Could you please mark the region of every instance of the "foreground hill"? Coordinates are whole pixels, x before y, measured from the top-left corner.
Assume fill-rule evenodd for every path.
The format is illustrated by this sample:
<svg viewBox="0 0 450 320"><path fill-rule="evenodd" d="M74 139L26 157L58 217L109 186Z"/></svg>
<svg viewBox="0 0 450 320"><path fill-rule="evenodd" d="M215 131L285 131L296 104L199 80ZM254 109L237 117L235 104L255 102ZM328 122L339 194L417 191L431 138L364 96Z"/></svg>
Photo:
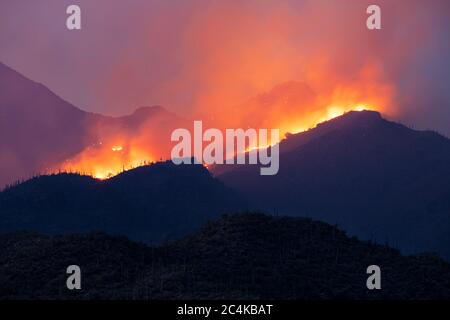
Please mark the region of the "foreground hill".
<svg viewBox="0 0 450 320"><path fill-rule="evenodd" d="M254 207L282 214L307 216L341 226L345 230L364 239L374 239L391 244L408 252L436 251L446 257L450 258L450 140L434 132L412 130L400 124L385 120L375 111L351 112L322 124L304 133L289 136L280 146L280 170L276 176L260 176L258 166L235 166L232 170L218 176L224 183L247 197Z"/></svg>
<svg viewBox="0 0 450 320"><path fill-rule="evenodd" d="M238 197L210 174L203 166L185 165L176 166L170 162L162 162L127 171L108 180L102 181L86 176L65 173L38 177L0 192L0 232L8 232L20 230L27 230L53 234L94 231L99 230L115 234L126 235L132 239L148 242L159 241L172 238L193 230L209 219L243 206Z"/></svg>
<svg viewBox="0 0 450 320"><path fill-rule="evenodd" d="M173 243L157 247L148 247L123 238L94 233L81 235L49 236L27 233L19 233L0 236L0 299L106 299L113 298L136 299L239 299L243 298L284 299L450 299L450 264L430 255L404 257L397 250L347 237L344 232L327 224L300 218L275 217L258 214L237 214L223 217L217 221L208 224L199 232ZM66 267L73 264L80 265L82 272L82 291L73 292L66 289ZM370 291L366 288L366 267L373 264L380 265L382 290Z"/></svg>

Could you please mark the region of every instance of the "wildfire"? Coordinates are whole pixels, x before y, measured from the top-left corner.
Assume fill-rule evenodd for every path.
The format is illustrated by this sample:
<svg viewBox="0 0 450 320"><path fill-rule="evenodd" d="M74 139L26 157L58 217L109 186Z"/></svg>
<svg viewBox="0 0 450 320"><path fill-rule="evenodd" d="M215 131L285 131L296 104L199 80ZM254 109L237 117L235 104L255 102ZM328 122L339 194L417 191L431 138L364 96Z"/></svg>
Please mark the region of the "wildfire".
<svg viewBox="0 0 450 320"><path fill-rule="evenodd" d="M308 129L313 128L319 123L328 121L334 118L341 116L347 112L352 111L361 111L366 110L375 111L379 111L379 108L366 104L356 104L358 105L345 107L334 105L330 106L325 109L325 115L318 117L316 121L311 123L310 125L297 126L295 120L292 125L287 125L280 129L284 134L278 141L272 141L270 144L262 146L250 146L246 148L246 152L256 151L256 150L268 148L278 143L282 140L284 135L288 133L294 134L307 131Z"/></svg>
<svg viewBox="0 0 450 320"><path fill-rule="evenodd" d="M334 118L341 116L346 113L352 111L361 111L365 110L376 111L381 111L381 108L368 104L360 104L343 106L334 104L329 106L322 111L305 118L298 122L294 121L290 124L288 123L281 128L283 136L288 133L294 134L306 131L309 129L314 128L317 124L328 121Z"/></svg>
<svg viewBox="0 0 450 320"><path fill-rule="evenodd" d="M292 82L278 86L271 90L234 107L227 108L219 101L213 104L201 108L192 113L202 114L204 118L212 119L206 126L222 130L229 128L279 129L279 141L271 141L265 146L248 146L247 152L275 145L289 133L294 134L313 128L320 123L342 115L346 112L368 110L377 111L393 116L392 106L393 88L390 84L383 81L378 69L369 64L356 79L349 81L336 79L328 86L323 85L329 74L324 73L319 77L319 72L314 73L318 77L317 82L312 81L312 89L302 83ZM62 169L89 174L98 179L106 179L120 173L125 170L162 158L170 158L171 143L170 136L174 129L179 128L179 124L174 124L169 118L147 122L145 126L126 131L120 129L110 135L110 131L102 138L103 142L87 148L75 157L63 163ZM235 155L225 155L226 158ZM334 82L341 84L335 86Z"/></svg>
<svg viewBox="0 0 450 320"><path fill-rule="evenodd" d="M115 146L110 149L114 152L119 152L123 150L123 147L121 146Z"/></svg>
<svg viewBox="0 0 450 320"><path fill-rule="evenodd" d="M362 111L364 110L377 111L378 108L371 106L363 104L359 104L354 107L352 106L343 107L339 106L331 106L327 108L326 115L319 120L319 123L322 122L328 121L332 119L340 116L350 111Z"/></svg>
<svg viewBox="0 0 450 320"><path fill-rule="evenodd" d="M75 157L63 163L62 169L68 171L91 175L95 178L103 180L114 176L126 170L146 164L155 160L150 151L153 146L146 144L136 144L134 138L123 138L121 143L101 143L87 148ZM302 132L314 127L319 123L330 120L352 110L356 111L369 110L379 111L379 108L367 103L357 103L357 104L344 106L337 104L332 104L312 114L306 114L299 119L291 119L279 125L280 133L280 140L270 142L269 144L261 146L247 146L246 152L256 151L262 148L268 148L280 142L287 133L297 133ZM273 127L278 127L275 122ZM170 144L169 140L166 144Z"/></svg>
<svg viewBox="0 0 450 320"><path fill-rule="evenodd" d="M108 147L103 143L99 143L96 145L89 147L75 157L64 162L62 166L62 170L90 175L95 178L102 180L110 178L126 170L136 167L144 165L155 160L146 148L136 148L136 146L131 145L126 148L122 145L115 145Z"/></svg>

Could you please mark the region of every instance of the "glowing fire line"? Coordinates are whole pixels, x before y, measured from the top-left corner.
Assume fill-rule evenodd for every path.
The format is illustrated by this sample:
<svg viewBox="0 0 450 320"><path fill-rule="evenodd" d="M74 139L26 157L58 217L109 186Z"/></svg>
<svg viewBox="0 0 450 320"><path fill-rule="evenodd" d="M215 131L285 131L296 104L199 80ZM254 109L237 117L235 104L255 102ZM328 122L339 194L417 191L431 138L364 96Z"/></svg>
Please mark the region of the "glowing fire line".
<svg viewBox="0 0 450 320"><path fill-rule="evenodd" d="M109 144L110 148L105 148L104 143L100 143L94 148L88 148L77 158L67 161L63 168L72 172L72 168L79 172L87 173L97 179L103 180L114 176L122 172L126 169L134 168L154 161L145 150L138 150L130 146L125 147L121 144ZM340 116L350 111L377 110L377 108L367 104L358 104L354 106L343 107L338 105L330 105L325 110L325 115L317 118L313 127L308 128L305 126L296 126L281 128L280 132L284 134L290 133L294 134L306 131L311 128L315 127L319 123L327 121ZM244 152L251 152L256 150L269 148L279 143L284 138L280 137L279 141L272 141L270 144L262 146L249 146Z"/></svg>

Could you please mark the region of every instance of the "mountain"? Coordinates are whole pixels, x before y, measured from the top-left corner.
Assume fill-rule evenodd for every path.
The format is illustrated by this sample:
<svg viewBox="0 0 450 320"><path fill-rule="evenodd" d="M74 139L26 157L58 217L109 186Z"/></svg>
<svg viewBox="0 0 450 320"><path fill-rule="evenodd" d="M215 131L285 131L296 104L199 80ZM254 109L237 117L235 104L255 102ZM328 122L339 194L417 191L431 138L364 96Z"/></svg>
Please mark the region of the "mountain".
<svg viewBox="0 0 450 320"><path fill-rule="evenodd" d="M376 111L348 112L342 116L321 124L306 132L288 136L280 145L280 170L276 176L260 176L257 166L234 166L232 170L217 176L225 184L243 194L253 207L281 214L306 216L332 223L336 223L347 231L364 239L375 239L382 242L386 242L407 252L435 251L450 259L450 140L434 132L412 130L400 124L385 120Z"/></svg>
<svg viewBox="0 0 450 320"><path fill-rule="evenodd" d="M177 128L183 120L159 106L138 108L132 115L115 118L86 112L63 100L43 85L28 79L0 62L0 168L0 190L7 184L28 178L36 173L45 172L53 168L60 167L61 163L81 153L87 148L107 142L117 136L125 137L139 135L143 130L148 137L168 135L172 128Z"/></svg>
<svg viewBox="0 0 450 320"><path fill-rule="evenodd" d="M31 233L15 233L0 236L0 299L315 299L450 299L450 265L433 255L403 256L395 249L348 237L343 231L327 224L303 218L274 217L256 213L247 213L225 216L204 226L201 230L178 241L166 245L150 247L130 241L123 237L114 237L101 233L95 233L59 236L47 236ZM73 264L80 266L82 274L81 280L82 290L70 291L66 289L66 268ZM367 267L375 264L381 267L381 290L370 290L366 289Z"/></svg>
<svg viewBox="0 0 450 320"><path fill-rule="evenodd" d="M147 242L159 242L173 238L193 230L206 221L219 215L244 206L239 197L216 179L201 165L175 165L169 161L140 167L123 173L108 180L102 181L86 176L64 173L37 177L13 187L7 189L0 193L0 232L27 230L51 234L84 232L100 230L114 234L126 235L132 239Z"/></svg>
<svg viewBox="0 0 450 320"><path fill-rule="evenodd" d="M0 173L0 186L28 176L47 166L60 161L82 150L91 141L83 141L88 123L98 121L100 116L86 113L63 100L42 85L27 79L8 67L0 63L0 165L2 169Z"/></svg>

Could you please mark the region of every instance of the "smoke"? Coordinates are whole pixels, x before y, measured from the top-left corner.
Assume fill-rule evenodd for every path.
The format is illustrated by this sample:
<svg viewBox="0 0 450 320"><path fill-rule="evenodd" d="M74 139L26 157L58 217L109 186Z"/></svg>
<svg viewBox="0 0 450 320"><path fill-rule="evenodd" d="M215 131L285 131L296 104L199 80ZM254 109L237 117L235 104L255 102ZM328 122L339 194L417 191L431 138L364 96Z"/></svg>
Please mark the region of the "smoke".
<svg viewBox="0 0 450 320"><path fill-rule="evenodd" d="M159 103L184 116L208 119L215 122L215 126L237 126L278 127L285 131L308 128L332 114L335 109L346 111L361 105L378 110L387 116L423 128L433 128L446 134L450 132L448 125L450 119L449 94L444 88L450 77L449 65L446 60L450 52L446 36L449 30L449 4L445 1L376 1L382 9L382 31L369 31L365 26L369 1L190 1L158 7L158 13L141 23L139 31L134 33L126 46L120 49L118 58L98 80L103 86L96 98L96 105L114 105L115 101L131 106L152 102ZM282 91L279 86L292 81L298 83L300 92ZM266 105L254 100L260 94L271 97Z"/></svg>
<svg viewBox="0 0 450 320"><path fill-rule="evenodd" d="M339 100L371 100L363 97L368 90L371 96L387 96L380 101L389 105L377 106L389 116L423 128L431 128L450 134L450 95L446 87L450 77L448 33L450 29L450 4L445 0L422 1L418 0L376 1L382 10L382 31L368 31L365 26L367 6L373 2L356 0L339 1L319 0L252 0L126 1L76 1L82 9L83 29L79 33L65 30L65 7L73 2L49 0L30 3L24 0L5 0L1 2L0 59L31 78L44 83L61 96L85 109L112 115L129 114L138 106L158 104L184 116L199 116L217 119L227 112L237 114L236 108L258 94L268 93L276 86L289 81L303 83L317 95L313 111L321 108L327 113L328 104L334 104L332 97L350 91L349 95L355 97L355 89L362 97L357 99L345 97ZM303 104L294 107L301 110L293 116L307 117L312 108ZM376 79L365 76L368 69L376 72ZM281 111L278 105L269 114ZM245 112L237 118L249 116Z"/></svg>

